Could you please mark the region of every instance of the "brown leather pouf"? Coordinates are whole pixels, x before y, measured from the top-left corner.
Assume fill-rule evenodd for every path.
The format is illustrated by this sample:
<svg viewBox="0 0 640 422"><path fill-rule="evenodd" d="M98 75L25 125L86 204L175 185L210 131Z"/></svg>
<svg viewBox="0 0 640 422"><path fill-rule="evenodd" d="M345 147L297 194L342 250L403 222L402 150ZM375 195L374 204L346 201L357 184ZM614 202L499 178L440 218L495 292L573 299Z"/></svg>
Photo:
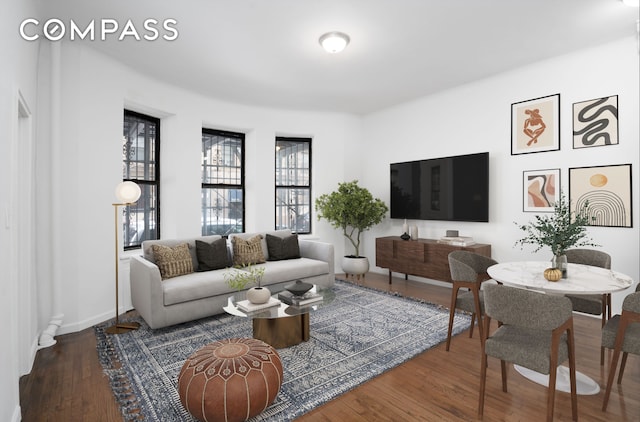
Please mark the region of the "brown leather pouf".
<svg viewBox="0 0 640 422"><path fill-rule="evenodd" d="M273 347L259 340L251 338L237 338L218 341L206 345L191 355L185 362L179 374L178 387L180 399L186 410L199 420L206 421L243 421L261 413L275 400L283 381L283 369L279 355Z"/></svg>

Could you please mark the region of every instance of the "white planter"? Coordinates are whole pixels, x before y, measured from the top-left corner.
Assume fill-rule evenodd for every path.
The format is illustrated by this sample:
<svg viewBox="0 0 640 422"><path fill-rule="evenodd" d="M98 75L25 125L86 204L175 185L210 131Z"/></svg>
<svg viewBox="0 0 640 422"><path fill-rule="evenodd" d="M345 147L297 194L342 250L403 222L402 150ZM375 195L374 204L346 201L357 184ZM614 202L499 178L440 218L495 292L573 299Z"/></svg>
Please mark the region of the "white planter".
<svg viewBox="0 0 640 422"><path fill-rule="evenodd" d="M247 290L246 296L249 301L254 304L261 304L265 303L270 299L271 293L269 289L265 287L254 287Z"/></svg>
<svg viewBox="0 0 640 422"><path fill-rule="evenodd" d="M345 274L350 275L361 275L367 273L369 269L369 262L367 257L354 257L344 256L342 259L342 269Z"/></svg>

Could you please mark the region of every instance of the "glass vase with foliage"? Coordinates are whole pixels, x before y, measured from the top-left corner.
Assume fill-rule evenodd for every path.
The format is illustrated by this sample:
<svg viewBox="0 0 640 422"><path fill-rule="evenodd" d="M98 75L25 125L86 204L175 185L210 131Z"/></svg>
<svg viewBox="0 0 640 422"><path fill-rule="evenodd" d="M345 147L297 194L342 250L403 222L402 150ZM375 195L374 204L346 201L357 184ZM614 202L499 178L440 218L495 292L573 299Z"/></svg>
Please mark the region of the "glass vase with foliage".
<svg viewBox="0 0 640 422"><path fill-rule="evenodd" d="M318 213L318 220L324 218L334 227L341 230L343 234L350 242L354 249L354 257L360 257L359 252L362 232L381 222L388 210L387 205L380 199L373 197L369 190L358 185L357 181L339 183L338 190L328 194L323 194L315 200L315 208Z"/></svg>
<svg viewBox="0 0 640 422"><path fill-rule="evenodd" d="M576 212L571 211L570 202L560 193L559 199L554 205L554 212L549 215L540 216L536 215L534 221L526 224L515 224L527 235L515 242L522 247L526 244L531 244L536 246L533 252L537 252L545 246L550 248L555 261L566 262L565 252L571 248L585 246L598 246L587 236L586 227L595 218L589 217L588 201Z"/></svg>

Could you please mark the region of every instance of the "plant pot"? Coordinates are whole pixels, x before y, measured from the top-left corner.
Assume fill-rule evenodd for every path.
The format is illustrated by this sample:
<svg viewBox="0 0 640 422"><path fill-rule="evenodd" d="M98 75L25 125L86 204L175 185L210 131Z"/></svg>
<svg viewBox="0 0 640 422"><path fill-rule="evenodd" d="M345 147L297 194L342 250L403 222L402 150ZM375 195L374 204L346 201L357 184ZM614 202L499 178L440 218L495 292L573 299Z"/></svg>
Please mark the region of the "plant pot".
<svg viewBox="0 0 640 422"><path fill-rule="evenodd" d="M248 290L246 294L247 300L254 304L261 304L265 303L270 299L271 293L269 289L265 287L253 287Z"/></svg>
<svg viewBox="0 0 640 422"><path fill-rule="evenodd" d="M369 269L369 262L367 257L344 256L342 260L342 269L345 274L350 275L361 275L367 273Z"/></svg>

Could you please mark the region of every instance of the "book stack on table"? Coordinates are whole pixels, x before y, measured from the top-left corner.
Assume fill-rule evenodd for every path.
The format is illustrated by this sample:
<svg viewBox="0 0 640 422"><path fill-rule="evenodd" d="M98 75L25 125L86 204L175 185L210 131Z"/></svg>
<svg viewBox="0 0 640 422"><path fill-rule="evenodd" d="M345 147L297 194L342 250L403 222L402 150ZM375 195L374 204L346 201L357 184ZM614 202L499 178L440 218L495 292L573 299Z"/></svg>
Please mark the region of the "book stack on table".
<svg viewBox="0 0 640 422"><path fill-rule="evenodd" d="M269 308L280 305L281 301L272 297L270 297L268 302L261 304L254 304L246 300L238 301L236 304L237 308L244 312L253 312Z"/></svg>
<svg viewBox="0 0 640 422"><path fill-rule="evenodd" d="M322 295L316 292L308 292L301 296L294 296L291 292L287 291L283 291L278 294L278 299L284 303L290 305L297 306L301 306L306 305L320 301L322 301L323 297Z"/></svg>
<svg viewBox="0 0 640 422"><path fill-rule="evenodd" d="M438 240L438 243L451 245L456 246L471 246L476 244L472 237L461 236L457 236L453 237L446 236L442 237Z"/></svg>

